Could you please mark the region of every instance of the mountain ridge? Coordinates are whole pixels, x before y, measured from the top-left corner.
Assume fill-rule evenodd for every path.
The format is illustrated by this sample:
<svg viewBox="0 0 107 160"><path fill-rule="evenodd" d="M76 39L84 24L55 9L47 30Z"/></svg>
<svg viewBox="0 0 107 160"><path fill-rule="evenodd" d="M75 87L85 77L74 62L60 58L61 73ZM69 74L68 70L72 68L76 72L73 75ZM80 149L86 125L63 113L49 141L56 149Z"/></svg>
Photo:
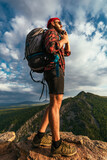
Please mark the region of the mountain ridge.
<svg viewBox="0 0 107 160"><path fill-rule="evenodd" d="M97 139L105 141L107 141L106 133L107 133L107 110L106 105L107 107L107 98L103 98L100 96L94 95L90 93L80 92L77 96L68 98L63 100L60 112L61 126L61 131L65 131L72 132L77 135L79 134L90 137L92 139ZM30 133L28 134L35 132L39 129L39 127L41 120L41 116L42 118L45 110L44 108L43 110L42 110L36 114L23 125L16 133L16 134L19 140L22 137L18 136L21 135L23 138L23 135L28 135L24 132ZM50 130L48 127L47 131L49 132ZM100 102L101 100L102 104L100 106ZM103 112L104 110L104 114ZM103 118L103 122L102 120Z"/></svg>
<svg viewBox="0 0 107 160"><path fill-rule="evenodd" d="M107 98L82 91L76 96L67 98L62 101L62 105L60 111L60 119L61 121L60 130L64 132L72 132L76 135L80 134L84 136L88 136L89 138L94 139L105 141L107 141L106 132L107 134ZM42 105L36 106L37 105L31 106L18 108L6 110L1 110L0 117L0 126L1 132L10 131L15 131L16 133L17 141L24 138L29 136L30 134L38 131L41 120L43 116L45 110L48 105L47 103L46 105ZM47 132L51 132L48 126L47 131Z"/></svg>

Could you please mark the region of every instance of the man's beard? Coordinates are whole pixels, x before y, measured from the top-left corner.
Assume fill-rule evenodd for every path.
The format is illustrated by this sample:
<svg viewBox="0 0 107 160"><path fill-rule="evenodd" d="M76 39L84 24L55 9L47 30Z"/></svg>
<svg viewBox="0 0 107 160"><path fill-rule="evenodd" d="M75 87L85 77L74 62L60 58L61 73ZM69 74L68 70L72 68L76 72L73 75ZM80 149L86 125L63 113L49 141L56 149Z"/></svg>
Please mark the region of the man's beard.
<svg viewBox="0 0 107 160"><path fill-rule="evenodd" d="M58 29L60 28L54 27L56 31L60 34L61 34L62 28Z"/></svg>

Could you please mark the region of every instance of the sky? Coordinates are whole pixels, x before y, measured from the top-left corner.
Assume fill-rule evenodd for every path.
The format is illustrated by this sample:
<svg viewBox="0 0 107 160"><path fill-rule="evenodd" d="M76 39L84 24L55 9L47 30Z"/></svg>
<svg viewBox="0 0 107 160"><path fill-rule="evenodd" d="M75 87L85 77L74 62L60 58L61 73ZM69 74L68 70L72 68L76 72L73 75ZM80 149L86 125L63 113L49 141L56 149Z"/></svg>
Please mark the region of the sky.
<svg viewBox="0 0 107 160"><path fill-rule="evenodd" d="M102 96L107 96L107 0L53 0L17 0L19 1L11 0L0 0L0 103L10 103L26 101L38 101L41 93L42 88L41 84L34 83L31 79L29 73L30 69L27 64L27 60L23 60L24 56L25 42L26 36L28 32L35 28L41 27L46 29L48 18L56 17L60 18L64 28L68 33L71 50L71 55L65 58L66 67L65 68L65 89L64 98L76 96L79 92L83 91L88 92ZM42 79L42 74L34 74L34 77L38 79ZM45 99L45 91L42 100Z"/></svg>

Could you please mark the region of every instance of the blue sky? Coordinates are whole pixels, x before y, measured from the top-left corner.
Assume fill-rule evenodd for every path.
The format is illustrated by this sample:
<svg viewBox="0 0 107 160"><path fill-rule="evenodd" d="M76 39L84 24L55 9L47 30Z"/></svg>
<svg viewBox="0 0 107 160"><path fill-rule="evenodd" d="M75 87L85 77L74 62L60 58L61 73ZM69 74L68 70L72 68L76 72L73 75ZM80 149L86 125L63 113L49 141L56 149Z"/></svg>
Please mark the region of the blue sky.
<svg viewBox="0 0 107 160"><path fill-rule="evenodd" d="M34 83L30 78L29 73L29 68L26 61L23 61L24 54L25 40L27 33L32 29L37 27L41 27L46 28L47 21L51 17L58 17L61 19L64 29L68 30L70 44L72 53L70 57L65 58L66 63L65 76L65 92L64 97L71 97L77 95L81 91L89 92L103 96L107 96L107 4L106 0L53 0L20 0L16 1L12 0L0 0L0 103L13 102L19 102L28 100L31 101L38 101L41 92L42 86ZM35 75L40 79L43 75Z"/></svg>

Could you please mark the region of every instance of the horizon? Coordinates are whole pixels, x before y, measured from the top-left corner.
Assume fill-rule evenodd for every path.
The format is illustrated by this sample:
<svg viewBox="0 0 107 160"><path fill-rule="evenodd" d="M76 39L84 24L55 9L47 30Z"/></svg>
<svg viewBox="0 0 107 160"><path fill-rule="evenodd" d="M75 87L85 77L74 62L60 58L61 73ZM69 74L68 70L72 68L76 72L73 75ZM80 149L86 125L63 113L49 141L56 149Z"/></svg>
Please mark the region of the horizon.
<svg viewBox="0 0 107 160"><path fill-rule="evenodd" d="M47 25L47 21L52 17L57 17L61 20L63 27L68 33L70 43L71 51L71 55L65 58L65 88L64 97L76 96L79 92L83 91L102 96L107 96L107 37L107 4L106 0L99 1L95 0L94 1L90 0L77 0L73 1L57 0L51 1L53 0L36 0L36 2L33 0L21 0L17 1L11 0L0 0L0 37L1 35L0 44L0 96L0 103L6 102L11 103L19 102L24 101L39 101L40 93L41 95L42 85L35 83L31 80L29 73L30 69L27 64L27 60L23 60L24 56L25 40L28 32L35 28L41 27L45 29ZM33 74L38 79L42 79L42 74ZM45 99L45 90L42 98Z"/></svg>
<svg viewBox="0 0 107 160"><path fill-rule="evenodd" d="M1 106L0 107L2 107L2 105L5 105L6 106L6 105L9 105L10 106L10 105L27 105L27 104L30 105L30 104L42 104L42 103L47 102L48 103L49 102L49 99L44 99L42 100L42 99L37 101L18 101L18 102L12 102L12 103L8 103L8 102L7 103L0 103ZM102 95L94 94L94 93L90 93L90 92L84 92L84 91L80 91L77 95L74 96L69 96L69 97L63 97L63 100L65 100L65 99L74 98L80 94L85 93L85 94L92 94L92 95L98 96L103 98L107 98L107 96L101 96ZM28 103L29 103L29 104Z"/></svg>

